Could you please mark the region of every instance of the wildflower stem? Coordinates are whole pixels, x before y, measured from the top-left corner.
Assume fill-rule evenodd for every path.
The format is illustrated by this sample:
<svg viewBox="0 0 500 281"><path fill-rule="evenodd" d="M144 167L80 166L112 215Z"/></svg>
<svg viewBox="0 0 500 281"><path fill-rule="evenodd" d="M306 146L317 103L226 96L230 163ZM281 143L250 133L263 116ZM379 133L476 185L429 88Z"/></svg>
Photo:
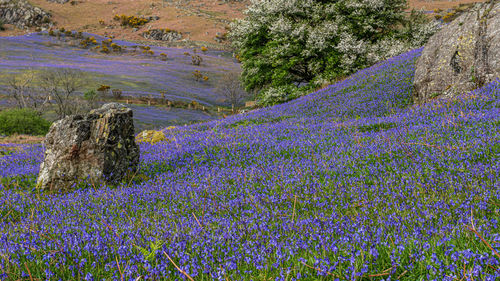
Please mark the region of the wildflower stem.
<svg viewBox="0 0 500 281"><path fill-rule="evenodd" d="M174 266L177 270L187 277L189 280L194 281L194 279L190 276L183 270L178 267L175 263L164 250L163 252L169 260Z"/></svg>
<svg viewBox="0 0 500 281"><path fill-rule="evenodd" d="M326 271L319 269L321 268L315 268L317 267L310 266L305 263L301 261L302 264L307 267L313 269L317 271L322 272L335 277L338 278L342 278L338 276Z"/></svg>
<svg viewBox="0 0 500 281"><path fill-rule="evenodd" d="M26 269L27 269L30 279L30 281L33 281L33 278L31 273L26 262L24 264Z"/></svg>
<svg viewBox="0 0 500 281"><path fill-rule="evenodd" d="M120 267L117 256L115 256L115 260L120 274L121 280L121 281L125 280L123 278L123 274Z"/></svg>
<svg viewBox="0 0 500 281"><path fill-rule="evenodd" d="M486 246L490 248L499 259L500 259L500 255L486 240L474 229L468 226L466 226L469 230L475 233L482 241L482 242L486 244Z"/></svg>

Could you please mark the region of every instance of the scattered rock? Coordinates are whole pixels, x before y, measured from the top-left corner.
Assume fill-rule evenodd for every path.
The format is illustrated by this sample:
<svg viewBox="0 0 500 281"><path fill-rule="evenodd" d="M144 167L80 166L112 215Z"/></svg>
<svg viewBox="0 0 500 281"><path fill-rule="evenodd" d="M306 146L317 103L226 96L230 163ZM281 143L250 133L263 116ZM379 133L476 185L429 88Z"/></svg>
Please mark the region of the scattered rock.
<svg viewBox="0 0 500 281"><path fill-rule="evenodd" d="M24 29L28 27L46 27L50 24L51 14L45 11L40 8L32 6L30 3L25 0L0 0L0 19L3 23L10 24L14 25L19 28Z"/></svg>
<svg viewBox="0 0 500 281"><path fill-rule="evenodd" d="M227 35L226 33L222 34L220 32L216 32L216 37L215 35L214 39L217 43L221 43L227 40Z"/></svg>
<svg viewBox="0 0 500 281"><path fill-rule="evenodd" d="M172 42L174 42L182 39L182 34L176 31L165 29L152 29L143 33L143 37L147 39L158 40Z"/></svg>
<svg viewBox="0 0 500 281"><path fill-rule="evenodd" d="M158 16L151 16L147 18L148 20L149 21L153 21L158 20L161 18Z"/></svg>
<svg viewBox="0 0 500 281"><path fill-rule="evenodd" d="M63 4L64 4L70 1L71 0L48 0L46 1L56 3Z"/></svg>
<svg viewBox="0 0 500 281"><path fill-rule="evenodd" d="M500 3L496 1L491 1L486 3L478 4L445 26L432 37L425 46L421 56L417 61L414 82L413 100L417 103L422 103L434 97L452 98L477 88L500 77Z"/></svg>
<svg viewBox="0 0 500 281"><path fill-rule="evenodd" d="M137 168L139 160L139 149L134 140L133 110L117 103L104 104L101 108L92 111L86 115L72 115L58 121L52 125L45 139L44 144L46 149L44 161L41 165L37 183L37 187L43 190L56 191L63 191L68 190L80 180L88 179L92 182L103 182L113 183L119 181L129 172L134 172Z"/></svg>

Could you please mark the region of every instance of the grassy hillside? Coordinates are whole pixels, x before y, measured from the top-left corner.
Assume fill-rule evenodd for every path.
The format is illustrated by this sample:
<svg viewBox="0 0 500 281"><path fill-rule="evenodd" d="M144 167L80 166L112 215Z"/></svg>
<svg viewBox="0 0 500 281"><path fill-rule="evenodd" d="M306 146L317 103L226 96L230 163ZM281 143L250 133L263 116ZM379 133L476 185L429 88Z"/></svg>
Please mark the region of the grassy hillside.
<svg viewBox="0 0 500 281"><path fill-rule="evenodd" d="M32 188L44 150L39 146L1 146L4 156L0 158L0 279L36 278L102 280L365 280L497 280L500 276L500 165L500 80L453 101L436 100L423 106L409 106L409 100L415 61L421 50L415 50L362 71L339 83L289 103L225 119L165 131L169 141L141 145L141 168L139 173L119 186L84 186L71 193L55 195L40 194Z"/></svg>

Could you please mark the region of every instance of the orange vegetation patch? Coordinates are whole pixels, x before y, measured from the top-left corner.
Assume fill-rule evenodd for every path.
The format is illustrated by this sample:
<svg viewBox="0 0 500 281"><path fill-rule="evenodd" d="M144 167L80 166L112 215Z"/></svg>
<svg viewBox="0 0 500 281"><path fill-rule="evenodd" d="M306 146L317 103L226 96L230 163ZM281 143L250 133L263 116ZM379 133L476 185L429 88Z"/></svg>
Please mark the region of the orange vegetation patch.
<svg viewBox="0 0 500 281"><path fill-rule="evenodd" d="M30 144L41 143L45 138L44 136L40 136L20 135L11 135L13 136L1 137L0 138L0 144Z"/></svg>

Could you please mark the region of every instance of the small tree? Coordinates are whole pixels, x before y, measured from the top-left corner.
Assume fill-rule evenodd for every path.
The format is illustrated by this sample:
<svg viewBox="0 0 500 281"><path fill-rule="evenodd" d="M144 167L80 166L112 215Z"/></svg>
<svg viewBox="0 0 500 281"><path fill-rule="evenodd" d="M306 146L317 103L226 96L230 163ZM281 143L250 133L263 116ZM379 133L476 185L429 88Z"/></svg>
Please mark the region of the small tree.
<svg viewBox="0 0 500 281"><path fill-rule="evenodd" d="M278 88L293 86L305 91L314 89L322 85L410 49L418 47L437 29L435 23L419 22L408 25L410 18L405 15L406 0L329 0L321 1L299 0L268 0L264 1L253 1L246 13L246 18L234 22L231 26L230 37L242 63L242 82L247 90L262 89L262 96L273 96ZM278 101L287 101L288 97L278 97ZM265 94L270 90L273 94ZM426 28L426 32L419 31ZM290 89L290 93L297 92Z"/></svg>
<svg viewBox="0 0 500 281"><path fill-rule="evenodd" d="M231 72L227 74L223 77L219 83L218 87L216 88L216 92L223 96L230 103L232 107L232 111L234 111L235 106L239 106L241 102L247 95L247 93L242 86L238 73Z"/></svg>
<svg viewBox="0 0 500 281"><path fill-rule="evenodd" d="M44 107L49 101L49 96L41 94L33 88L33 84L36 77L33 71L29 71L22 74L13 75L8 79L7 88L7 92L9 96L15 100L19 109L31 109L41 113Z"/></svg>
<svg viewBox="0 0 500 281"><path fill-rule="evenodd" d="M93 109L97 107L97 101L98 95L96 91L94 90L90 90L86 92L85 91L83 98L87 101L89 109Z"/></svg>
<svg viewBox="0 0 500 281"><path fill-rule="evenodd" d="M81 108L78 102L74 102L76 92L83 84L82 73L81 71L67 68L43 71L39 78L39 82L41 87L54 101L56 105L56 112L59 118L64 118L65 116L77 113Z"/></svg>

